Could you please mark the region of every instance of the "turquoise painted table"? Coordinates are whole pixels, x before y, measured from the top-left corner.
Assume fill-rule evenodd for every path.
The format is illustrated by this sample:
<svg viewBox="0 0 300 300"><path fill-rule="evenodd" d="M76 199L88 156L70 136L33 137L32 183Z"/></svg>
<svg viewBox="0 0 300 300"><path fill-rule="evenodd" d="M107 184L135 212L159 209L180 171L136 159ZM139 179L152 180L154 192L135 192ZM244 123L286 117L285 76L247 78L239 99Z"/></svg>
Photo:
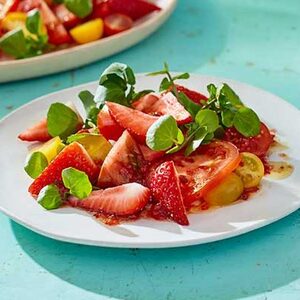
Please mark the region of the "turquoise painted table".
<svg viewBox="0 0 300 300"><path fill-rule="evenodd" d="M11 221L5 215L0 214L0 300L57 299L170 299L300 299L300 212L296 212L288 217L272 225L248 234L228 240L194 247L160 250L108 249L76 245L60 242L40 236ZM102 61L77 70L37 79L0 85L0 113L2 117L13 109L34 98L50 92L96 79L105 66L114 61L127 62L139 73L159 69L163 61L168 61L175 71L187 71L226 77L247 82L273 92L300 108L300 0L247 1L227 0L181 0L173 17L155 34L140 44L124 52Z"/></svg>

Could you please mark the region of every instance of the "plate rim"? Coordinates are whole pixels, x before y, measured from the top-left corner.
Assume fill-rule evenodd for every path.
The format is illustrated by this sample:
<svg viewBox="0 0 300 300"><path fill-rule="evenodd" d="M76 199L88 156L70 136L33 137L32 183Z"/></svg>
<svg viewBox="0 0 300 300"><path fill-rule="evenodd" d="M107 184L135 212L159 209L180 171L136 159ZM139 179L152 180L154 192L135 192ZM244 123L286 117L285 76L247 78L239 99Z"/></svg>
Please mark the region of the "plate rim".
<svg viewBox="0 0 300 300"><path fill-rule="evenodd" d="M182 241L180 240L161 242L150 241L136 242L129 241L129 242L121 241L123 242L93 240L88 238L84 239L75 237L68 237L54 233L48 232L20 218L12 212L1 206L1 201L0 204L0 211L16 222L33 231L49 238L61 241L72 243L95 246L119 248L148 248L152 249L159 248L168 248L181 247L204 244L219 241L244 234L263 227L282 219L291 214L300 208L300 203L282 214L278 217L266 219L258 224L249 225L242 228L206 238L205 239L197 237ZM268 91L250 84L227 78L202 74L196 73L190 73L191 77L210 77L220 81L229 82L250 88L269 95L278 103L283 103L300 115L300 110L292 104L280 97ZM99 81L91 81L82 84L63 89L46 94L32 100L22 105L2 118L0 121L0 126L9 118L17 112L37 102L42 101L46 97L56 96L62 92L66 92L90 85L96 85ZM148 73L136 73L137 81ZM174 74L180 74L180 72L171 72Z"/></svg>

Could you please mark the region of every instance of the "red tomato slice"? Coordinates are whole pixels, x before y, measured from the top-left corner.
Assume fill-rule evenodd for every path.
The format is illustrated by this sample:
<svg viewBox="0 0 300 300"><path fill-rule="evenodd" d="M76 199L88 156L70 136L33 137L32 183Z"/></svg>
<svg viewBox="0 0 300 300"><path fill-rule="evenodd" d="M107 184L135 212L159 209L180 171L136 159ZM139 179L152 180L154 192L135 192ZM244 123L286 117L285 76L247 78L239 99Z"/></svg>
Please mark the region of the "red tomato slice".
<svg viewBox="0 0 300 300"><path fill-rule="evenodd" d="M271 145L273 141L274 136L272 135L267 127L264 123L261 123L261 129L260 134L254 137L247 138L242 135L234 128L230 128L226 129L224 137L225 140L232 143L242 152L250 152L258 156L265 156Z"/></svg>
<svg viewBox="0 0 300 300"><path fill-rule="evenodd" d="M185 205L187 206L191 205L194 201L201 200L204 194L219 184L222 180L224 178L237 168L240 162L240 157L238 149L233 144L222 141L215 141L208 145L201 146L198 150L191 155L187 157L182 153L177 153L170 157L174 162L178 173L184 198Z"/></svg>
<svg viewBox="0 0 300 300"><path fill-rule="evenodd" d="M65 28L62 24L57 24L53 27L49 26L49 28L47 25L48 39L49 43L53 44L54 45L58 45L70 43L73 41Z"/></svg>
<svg viewBox="0 0 300 300"><path fill-rule="evenodd" d="M112 12L109 6L107 1L105 0L94 0L93 3L93 11L91 17L92 19L97 18L102 18L102 19L106 17L112 13Z"/></svg>
<svg viewBox="0 0 300 300"><path fill-rule="evenodd" d="M104 18L104 32L106 36L110 36L121 32L130 29L133 25L133 20L129 17L123 14L116 13L108 16Z"/></svg>
<svg viewBox="0 0 300 300"><path fill-rule="evenodd" d="M65 28L69 28L68 29L73 27L80 23L80 19L74 14L68 10L64 4L60 4L52 8L55 14L59 20L65 27Z"/></svg>

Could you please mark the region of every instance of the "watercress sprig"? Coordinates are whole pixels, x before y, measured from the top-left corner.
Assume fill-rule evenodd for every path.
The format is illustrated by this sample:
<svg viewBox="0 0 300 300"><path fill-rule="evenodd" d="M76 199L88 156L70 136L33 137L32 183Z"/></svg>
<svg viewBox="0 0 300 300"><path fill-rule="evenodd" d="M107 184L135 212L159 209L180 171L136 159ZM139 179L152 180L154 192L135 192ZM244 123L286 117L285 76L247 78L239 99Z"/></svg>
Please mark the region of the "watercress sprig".
<svg viewBox="0 0 300 300"><path fill-rule="evenodd" d="M133 71L128 65L119 63L113 63L104 71L100 77L99 84L94 98L95 102L99 105L104 105L105 101L109 101L118 103L125 106L130 106L132 102L149 93L154 91L152 90L144 90L137 93L135 89L136 79Z"/></svg>
<svg viewBox="0 0 300 300"><path fill-rule="evenodd" d="M160 84L159 91L171 91L178 100L191 115L193 120L190 124L186 124L185 128L172 125L173 136L166 132L166 127L161 119L155 123L147 133L147 141L159 141L158 143L150 142L146 144L153 150L167 150L167 153L173 153L185 148L185 155L189 155L198 148L201 144L208 143L215 137L220 137L226 128L235 127L237 131L246 137L256 136L260 131L260 121L256 113L251 109L245 106L237 94L225 83L219 90L214 84L207 85L207 89L209 94L209 99L198 104L194 103L187 95L182 92L178 92L175 81L179 79L189 79L189 73L184 73L174 76L171 75L168 65L165 62L163 70L147 74L150 76L165 75ZM180 144L174 139L175 131L185 132L183 140ZM164 144L162 140L167 137L167 142Z"/></svg>

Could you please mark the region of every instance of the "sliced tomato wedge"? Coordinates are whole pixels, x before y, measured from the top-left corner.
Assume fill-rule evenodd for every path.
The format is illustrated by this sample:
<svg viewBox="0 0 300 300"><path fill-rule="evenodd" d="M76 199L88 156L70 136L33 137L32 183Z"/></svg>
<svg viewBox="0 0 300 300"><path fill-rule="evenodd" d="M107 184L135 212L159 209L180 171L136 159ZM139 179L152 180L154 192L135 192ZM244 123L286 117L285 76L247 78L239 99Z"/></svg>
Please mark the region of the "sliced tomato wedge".
<svg viewBox="0 0 300 300"><path fill-rule="evenodd" d="M237 168L240 162L240 157L238 149L232 143L221 141L215 141L208 145L201 146L198 150L191 155L187 157L182 153L176 153L171 158L174 162L176 169L178 173L184 199L185 205L190 206L195 201L199 200L210 190L216 186L228 175Z"/></svg>
<svg viewBox="0 0 300 300"><path fill-rule="evenodd" d="M108 16L104 18L104 32L106 36L110 36L124 31L130 29L133 25L133 20L129 17L123 14L117 13Z"/></svg>
<svg viewBox="0 0 300 300"><path fill-rule="evenodd" d="M63 25L68 29L73 27L79 24L80 23L80 19L74 14L70 11L68 10L64 4L60 4L52 8L56 16Z"/></svg>
<svg viewBox="0 0 300 300"><path fill-rule="evenodd" d="M247 138L242 135L234 128L230 128L226 129L224 137L225 140L230 142L234 144L241 152L250 152L260 157L265 156L271 145L273 141L274 136L271 134L267 126L263 123L261 123L261 127L260 134L254 137Z"/></svg>

